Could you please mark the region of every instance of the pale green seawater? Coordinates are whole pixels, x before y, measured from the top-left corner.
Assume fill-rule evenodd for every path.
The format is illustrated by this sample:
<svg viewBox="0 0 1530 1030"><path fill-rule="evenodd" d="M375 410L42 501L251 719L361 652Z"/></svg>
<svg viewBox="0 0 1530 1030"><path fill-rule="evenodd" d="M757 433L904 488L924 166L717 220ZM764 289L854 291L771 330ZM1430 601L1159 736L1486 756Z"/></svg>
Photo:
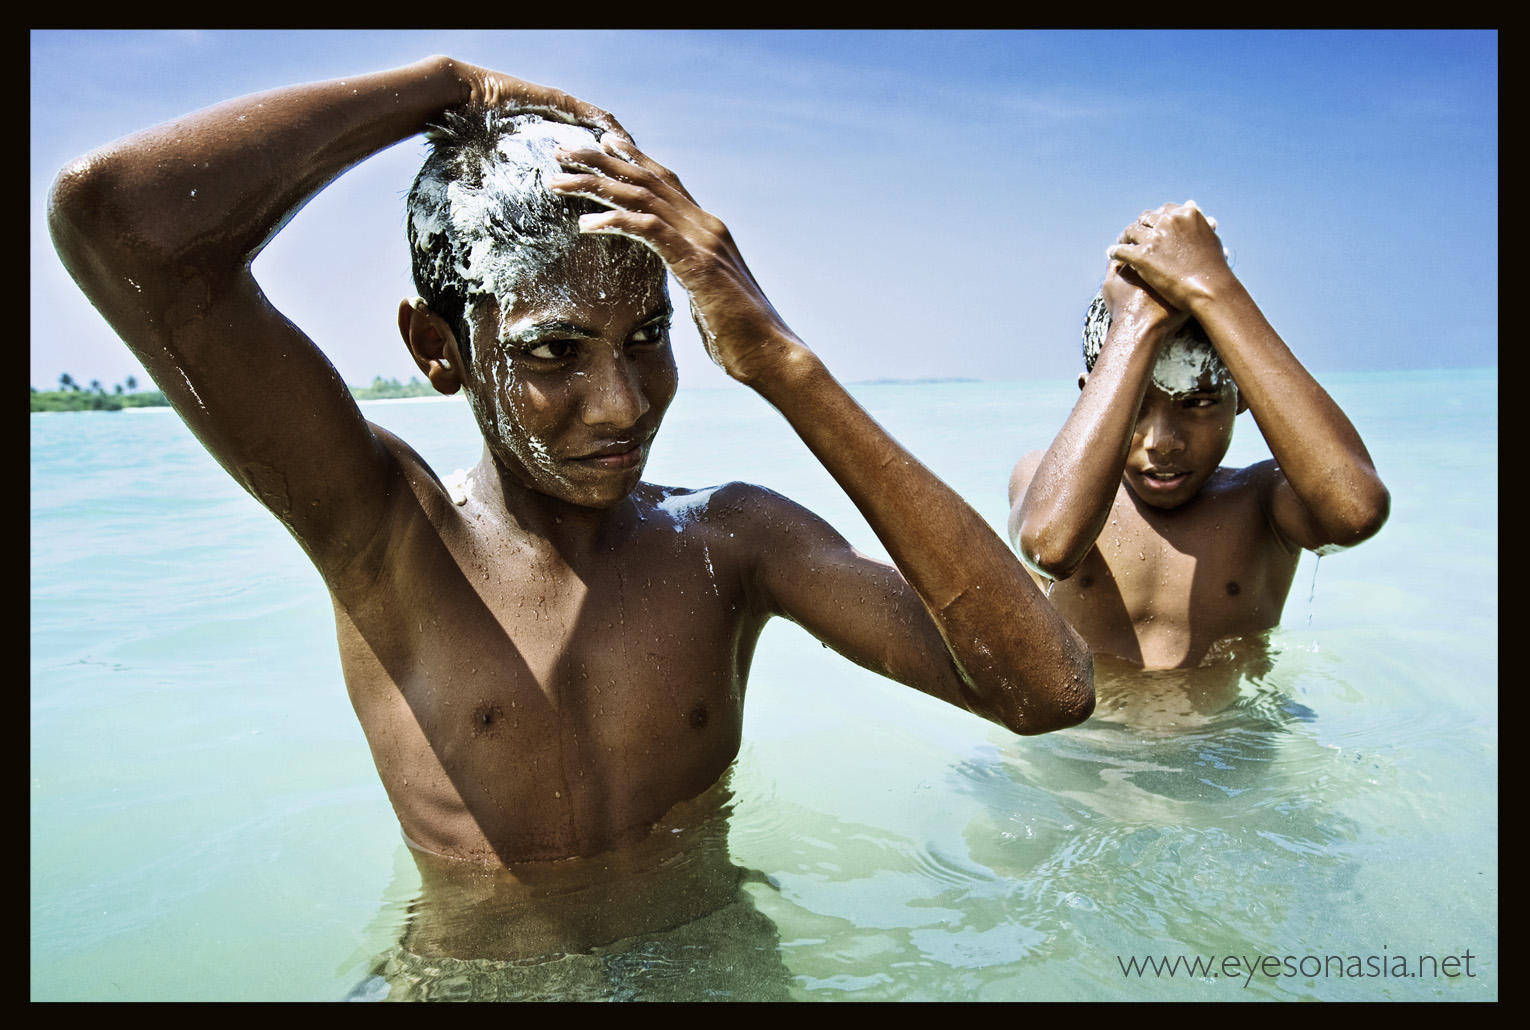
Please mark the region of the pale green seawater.
<svg viewBox="0 0 1530 1030"><path fill-rule="evenodd" d="M728 842L733 862L763 874L745 890L775 925L792 995L803 1000L1258 999L1494 999L1498 997L1497 370L1322 376L1362 433L1393 496L1392 520L1372 542L1299 568L1269 671L1246 682L1235 705L1200 725L1149 732L1100 721L1041 738L1019 738L854 667L784 621L768 627L752 673ZM342 686L330 607L318 577L287 533L221 471L174 415L165 410L31 416L31 997L35 999L340 999L362 982L373 959L396 940L419 883ZM856 387L871 412L1003 532L1007 471L1021 453L1046 446L1077 394L1071 383L968 383ZM738 478L767 485L815 509L868 553L883 553L864 522L771 409L741 389L681 392L656 445L647 478L692 487ZM410 440L443 475L477 461L478 439L463 403L368 403L367 415ZM1123 975L1121 962L1176 956L1276 956L1275 975ZM1386 976L1319 973L1309 956L1385 957ZM1241 417L1229 464L1268 456L1254 423ZM675 965L666 988L679 996L714 997L719 985ZM1391 976L1399 956L1414 970L1418 956L1456 957L1455 975Z"/></svg>

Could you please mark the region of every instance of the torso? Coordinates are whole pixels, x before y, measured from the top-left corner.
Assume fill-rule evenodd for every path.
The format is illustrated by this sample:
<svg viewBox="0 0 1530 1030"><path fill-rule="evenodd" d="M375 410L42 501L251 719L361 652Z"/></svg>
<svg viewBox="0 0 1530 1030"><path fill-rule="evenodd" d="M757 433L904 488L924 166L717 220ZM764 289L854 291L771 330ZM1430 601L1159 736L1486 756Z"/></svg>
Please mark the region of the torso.
<svg viewBox="0 0 1530 1030"><path fill-rule="evenodd" d="M366 590L336 590L332 583L342 661L348 689L404 833L420 848L453 858L507 864L594 854L641 840L675 803L699 795L725 771L740 746L744 682L765 614L755 610L748 595L748 535L727 501L748 488L734 483L710 495L643 485L632 496L630 517L617 519L594 553L573 557L518 533L481 504L452 505L427 469L410 472L412 493L393 522L379 576Z"/></svg>
<svg viewBox="0 0 1530 1030"><path fill-rule="evenodd" d="M1190 502L1170 510L1157 509L1139 500L1126 484L1119 485L1106 526L1075 575L1054 585L1049 599L1098 653L1120 657L1149 668L1174 668L1197 665L1219 639L1267 631L1278 624L1300 555L1277 539L1267 520L1261 500L1261 477L1271 474L1267 464L1243 469L1220 469Z"/></svg>

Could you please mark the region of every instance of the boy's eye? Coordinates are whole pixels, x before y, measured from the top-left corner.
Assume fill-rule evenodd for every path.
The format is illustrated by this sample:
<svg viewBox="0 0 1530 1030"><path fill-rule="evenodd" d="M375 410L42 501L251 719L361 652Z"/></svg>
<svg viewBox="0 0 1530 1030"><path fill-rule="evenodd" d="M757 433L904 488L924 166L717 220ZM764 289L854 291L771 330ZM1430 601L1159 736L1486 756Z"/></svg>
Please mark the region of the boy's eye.
<svg viewBox="0 0 1530 1030"><path fill-rule="evenodd" d="M1219 399L1214 397L1189 397L1183 403L1184 408L1206 408L1214 406L1219 403Z"/></svg>
<svg viewBox="0 0 1530 1030"><path fill-rule="evenodd" d="M633 333L630 342L637 343L660 343L666 338L670 325L666 322L647 325L640 328Z"/></svg>
<svg viewBox="0 0 1530 1030"><path fill-rule="evenodd" d="M543 341L526 349L526 353L532 357L544 360L558 360L568 356L573 350L575 345L574 341L561 339Z"/></svg>

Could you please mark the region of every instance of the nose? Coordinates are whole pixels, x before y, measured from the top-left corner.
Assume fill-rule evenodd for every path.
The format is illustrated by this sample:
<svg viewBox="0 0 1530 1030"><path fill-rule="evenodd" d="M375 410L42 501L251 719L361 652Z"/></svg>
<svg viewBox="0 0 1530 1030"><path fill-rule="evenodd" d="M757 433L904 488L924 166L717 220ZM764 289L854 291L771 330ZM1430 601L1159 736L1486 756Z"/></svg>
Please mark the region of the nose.
<svg viewBox="0 0 1530 1030"><path fill-rule="evenodd" d="M1157 406L1150 406L1140 414L1138 422L1138 431L1141 435L1144 449L1152 453L1161 454L1171 454L1184 449L1184 443L1173 418Z"/></svg>
<svg viewBox="0 0 1530 1030"><path fill-rule="evenodd" d="M584 371L587 383L581 417L586 425L624 430L634 425L651 408L637 363L624 352L604 354Z"/></svg>

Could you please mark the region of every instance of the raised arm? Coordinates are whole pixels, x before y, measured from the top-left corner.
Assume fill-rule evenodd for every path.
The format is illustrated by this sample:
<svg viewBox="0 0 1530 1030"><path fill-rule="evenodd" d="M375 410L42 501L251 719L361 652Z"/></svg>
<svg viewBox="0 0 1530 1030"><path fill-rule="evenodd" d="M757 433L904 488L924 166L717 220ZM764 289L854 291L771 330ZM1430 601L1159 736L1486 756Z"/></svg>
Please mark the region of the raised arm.
<svg viewBox="0 0 1530 1030"><path fill-rule="evenodd" d="M89 298L141 361L182 417L225 468L293 531L323 570L365 545L383 515L397 465L366 423L335 370L309 339L269 304L249 271L254 257L307 201L352 165L427 128L447 108L477 99L621 131L611 117L564 94L437 56L397 70L292 87L236 99L117 141L68 165L56 179L49 201L50 228L61 259Z"/></svg>
<svg viewBox="0 0 1530 1030"><path fill-rule="evenodd" d="M1195 317L1206 330L1270 446L1281 473L1270 485L1265 502L1273 526L1290 544L1309 549L1352 546L1376 534L1389 515L1389 496L1357 431L1339 407L1293 355L1228 266L1215 228L1193 203L1165 206L1143 215L1110 251L1111 258L1126 264L1171 305Z"/></svg>
<svg viewBox="0 0 1530 1030"><path fill-rule="evenodd" d="M1132 442L1135 424L1161 342L1185 319L1112 262L1105 284L1103 297L1111 312L1111 325L1097 359L1066 422L1038 464L1023 458L1011 480L1009 533L1025 563L1050 580L1070 578L1088 554L1108 519Z"/></svg>
<svg viewBox="0 0 1530 1030"><path fill-rule="evenodd" d="M874 664L927 691L1023 733L1039 733L1079 723L1093 711L1092 659L1079 636L1056 614L1008 548L976 512L878 426L779 318L761 291L722 223L699 208L674 175L609 133L599 149L574 151L570 164L585 171L557 182L556 189L600 199L614 210L581 217L587 232L617 232L642 240L658 252L691 296L693 313L710 354L732 377L752 387L780 411L863 513L897 565L896 573L826 538L807 550L833 558L822 570L836 584L860 584L922 605L921 628L911 633L888 615L905 609L896 599L868 618L843 596L814 596L800 552L775 556L792 574L771 576L783 614L796 618L832 646L851 654L876 649L879 636L886 658Z"/></svg>

